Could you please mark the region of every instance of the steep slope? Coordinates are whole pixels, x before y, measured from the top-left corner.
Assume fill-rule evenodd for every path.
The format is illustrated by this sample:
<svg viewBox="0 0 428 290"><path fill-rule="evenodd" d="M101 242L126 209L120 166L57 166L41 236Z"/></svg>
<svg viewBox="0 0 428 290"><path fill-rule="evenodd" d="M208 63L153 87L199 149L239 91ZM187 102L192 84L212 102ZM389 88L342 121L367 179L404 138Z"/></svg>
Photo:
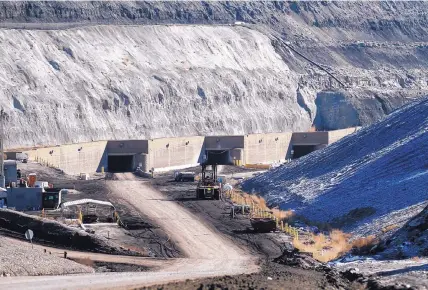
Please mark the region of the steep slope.
<svg viewBox="0 0 428 290"><path fill-rule="evenodd" d="M293 92L308 116L313 120L319 111L321 116L315 124L320 129L335 129L349 126L370 124L407 102L411 98L427 94L428 43L428 5L426 1L398 2L362 2L332 1L302 2L254 1L239 2L223 1L153 1L133 2L119 1L65 2L12 1L0 3L0 26L7 27L48 28L55 29L63 27L103 23L104 24L230 24L238 21L251 24L252 29L257 29L274 39L272 43L277 51L290 68L300 76L298 90ZM333 90L339 97L326 105L324 99L323 90ZM345 116L336 113L344 108L353 108L357 117L348 120Z"/></svg>
<svg viewBox="0 0 428 290"><path fill-rule="evenodd" d="M73 30L43 32L27 31L3 31L1 46L8 73L2 76L1 98L7 115L9 129L13 124L26 125L39 119L40 113L31 113L33 104L27 100L36 100L40 107L62 107L62 103L45 96L55 91L64 101L65 111L55 110L40 123L51 130L41 130L26 134L11 133L9 140L19 135L23 145L45 144L113 138L132 138L200 134L236 134L288 130L306 130L313 124L319 129L336 129L359 125L369 125L413 99L428 94L428 2L370 2L322 1L316 2L240 1L149 1L145 2L79 1L0 1L0 27L11 28L55 30L88 25L105 24L111 25L106 33L101 29L81 30L79 35ZM39 68L60 75L70 63L60 63L65 55L73 64L73 68L81 78L91 80L92 85L82 84L76 76L54 78L49 93L42 90L47 80L33 77ZM132 48L153 57L151 64L146 63L120 74L100 76L101 72L121 70L122 62L115 57L125 57L129 52L137 60ZM163 24L203 24L228 26L211 26L212 30L201 32L201 27L178 28L156 27L152 34L144 29L119 27L114 24ZM107 115L103 108L113 108L115 99L132 98L132 109L124 108ZM254 35L263 39L263 48L271 57L266 58L257 51ZM247 32L238 27L230 27L235 21L246 22L245 26L264 35ZM165 108L149 118L150 112L157 108L151 102L164 102ZM262 63L266 71L253 73L252 61ZM137 82L144 78L144 89L136 90L126 82ZM87 54L85 46L97 46L97 53ZM165 61L180 61L166 66L156 58L166 56ZM38 89L23 93L26 83L30 83ZM281 71L275 71L278 54L282 58ZM31 35L26 41L16 41L14 36ZM141 44L154 38L157 43L155 47ZM182 105L170 102L168 96L175 100L189 100ZM170 65L175 67L166 79L159 75L171 70ZM41 52L34 54L29 49L28 42ZM47 45L58 46L47 54ZM205 63L211 68L211 73L199 72L206 69ZM67 119L67 127L60 120L64 115ZM151 55L145 48L157 53ZM152 80L153 74L161 79ZM213 83L223 88L213 88ZM56 131L67 130L66 134ZM15 145L9 141L8 147ZM230 76L229 71L236 69Z"/></svg>
<svg viewBox="0 0 428 290"><path fill-rule="evenodd" d="M244 183L244 189L261 193L271 205L279 205L285 209L294 209L297 213L313 220L329 222L359 234L371 234L391 224L400 225L422 209L428 198L428 96L395 112L380 122L362 129L322 150L318 151L249 180Z"/></svg>
<svg viewBox="0 0 428 290"><path fill-rule="evenodd" d="M294 95L297 85L296 76L290 71L270 44L269 38L256 31L239 27L175 26L99 26L61 31L19 30L0 30L0 52L3 60L0 64L0 79L5 85L0 92L0 102L7 115L8 147L41 143L50 144L113 138L152 138L156 137L224 133L228 134L258 131L303 130L312 123L298 103Z"/></svg>

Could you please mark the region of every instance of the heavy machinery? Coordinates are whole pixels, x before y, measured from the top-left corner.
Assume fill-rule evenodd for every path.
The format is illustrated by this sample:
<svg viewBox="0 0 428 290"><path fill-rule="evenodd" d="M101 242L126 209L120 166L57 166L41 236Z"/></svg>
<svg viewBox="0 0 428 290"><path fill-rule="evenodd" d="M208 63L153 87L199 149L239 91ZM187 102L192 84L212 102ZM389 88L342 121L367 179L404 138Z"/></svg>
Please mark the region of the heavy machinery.
<svg viewBox="0 0 428 290"><path fill-rule="evenodd" d="M218 180L217 171L217 165L212 165L202 164L202 170L201 177L198 183L196 191L196 199L202 199L211 198L216 200L220 199L221 192L221 188L220 183Z"/></svg>

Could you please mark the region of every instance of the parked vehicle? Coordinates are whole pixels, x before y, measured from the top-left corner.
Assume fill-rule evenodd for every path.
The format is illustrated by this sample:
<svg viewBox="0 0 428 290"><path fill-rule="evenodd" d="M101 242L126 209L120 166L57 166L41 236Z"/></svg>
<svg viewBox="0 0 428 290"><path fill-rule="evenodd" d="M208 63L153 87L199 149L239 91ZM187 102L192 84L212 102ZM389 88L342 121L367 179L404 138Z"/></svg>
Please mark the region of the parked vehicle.
<svg viewBox="0 0 428 290"><path fill-rule="evenodd" d="M195 173L193 172L177 172L175 175L175 181L180 182L194 182L195 180Z"/></svg>

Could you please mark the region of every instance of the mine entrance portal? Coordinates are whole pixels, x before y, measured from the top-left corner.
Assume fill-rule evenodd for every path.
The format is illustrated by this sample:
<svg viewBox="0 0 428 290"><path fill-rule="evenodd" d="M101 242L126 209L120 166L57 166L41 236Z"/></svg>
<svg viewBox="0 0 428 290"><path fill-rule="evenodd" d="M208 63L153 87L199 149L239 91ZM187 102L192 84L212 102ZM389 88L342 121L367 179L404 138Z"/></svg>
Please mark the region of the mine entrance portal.
<svg viewBox="0 0 428 290"><path fill-rule="evenodd" d="M230 155L230 150L228 149L213 150L209 149L211 150L206 150L206 160L204 163L207 165L233 165L233 163L232 159Z"/></svg>
<svg viewBox="0 0 428 290"><path fill-rule="evenodd" d="M292 150L293 150L292 155L292 159L296 159L304 156L316 150L317 145L293 145Z"/></svg>
<svg viewBox="0 0 428 290"><path fill-rule="evenodd" d="M133 172L134 154L109 154L108 157L108 167L107 167L109 172Z"/></svg>

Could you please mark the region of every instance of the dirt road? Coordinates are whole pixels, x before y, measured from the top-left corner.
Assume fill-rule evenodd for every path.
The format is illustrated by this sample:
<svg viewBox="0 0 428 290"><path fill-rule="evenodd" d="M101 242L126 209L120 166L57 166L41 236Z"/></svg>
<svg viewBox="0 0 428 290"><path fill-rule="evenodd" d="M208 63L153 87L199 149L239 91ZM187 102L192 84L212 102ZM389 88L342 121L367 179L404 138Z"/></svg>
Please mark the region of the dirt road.
<svg viewBox="0 0 428 290"><path fill-rule="evenodd" d="M4 279L0 279L0 288L39 289L88 289L117 288L150 285L182 280L227 275L234 275L246 273L252 273L258 270L255 260L247 251L237 246L230 240L214 230L175 202L168 199L160 192L152 188L146 183L140 180L136 180L129 174L118 174L116 180L108 181L111 193L130 203L164 229L170 237L187 257L182 259L165 260L156 271L133 273L104 273L88 275L29 277L16 277Z"/></svg>

